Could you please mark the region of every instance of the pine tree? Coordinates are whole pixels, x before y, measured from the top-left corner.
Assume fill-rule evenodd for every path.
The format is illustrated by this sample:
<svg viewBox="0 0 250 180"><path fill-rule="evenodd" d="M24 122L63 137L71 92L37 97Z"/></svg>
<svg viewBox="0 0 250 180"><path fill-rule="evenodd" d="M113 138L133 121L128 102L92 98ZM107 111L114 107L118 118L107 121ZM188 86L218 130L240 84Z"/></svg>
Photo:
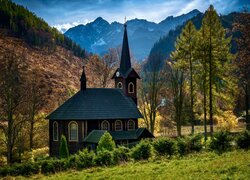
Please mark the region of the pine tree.
<svg viewBox="0 0 250 180"><path fill-rule="evenodd" d="M105 150L112 151L113 151L115 147L115 143L112 139L112 137L109 132L105 132L102 136L98 144L97 148L97 152Z"/></svg>
<svg viewBox="0 0 250 180"><path fill-rule="evenodd" d="M61 158L68 158L69 157L69 153L68 148L66 137L63 135L62 134L60 143L59 156Z"/></svg>
<svg viewBox="0 0 250 180"><path fill-rule="evenodd" d="M225 30L222 26L218 16L212 4L205 13L202 23L201 31L204 31L203 41L205 44L207 58L206 56L208 72L209 94L209 111L210 129L210 133L213 134L213 115L215 111L213 106L215 101L214 92L215 94L217 90L221 90L219 86L223 86L223 84L226 84L225 73L229 67L229 62L232 58L230 51L230 44L231 38L226 38Z"/></svg>
<svg viewBox="0 0 250 180"><path fill-rule="evenodd" d="M194 83L193 79L194 73L193 73L195 57L194 59L195 50L196 38L197 31L195 27L192 22L193 21L189 21L183 29L181 34L180 35L177 39L175 48L177 49L171 54L171 58L177 61L177 63L175 63L175 66L180 69L183 69L185 73L189 76L190 90L190 107L192 130L192 135L194 132L194 125L195 121L194 112Z"/></svg>

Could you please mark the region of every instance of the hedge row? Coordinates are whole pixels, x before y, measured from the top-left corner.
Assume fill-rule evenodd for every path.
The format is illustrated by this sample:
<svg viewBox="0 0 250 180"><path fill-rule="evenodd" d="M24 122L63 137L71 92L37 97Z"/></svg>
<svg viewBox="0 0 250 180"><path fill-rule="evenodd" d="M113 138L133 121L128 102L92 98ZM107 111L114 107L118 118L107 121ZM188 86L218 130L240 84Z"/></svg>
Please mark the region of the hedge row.
<svg viewBox="0 0 250 180"><path fill-rule="evenodd" d="M211 138L205 142L202 135L190 136L175 139L165 138L157 138L153 140L144 140L139 143L131 149L121 146L114 148L110 148L109 144L105 144L104 141L112 144L113 147L113 141L105 141L110 138L107 133L100 144L97 152L90 151L90 152L86 149L80 151L76 154L64 159L52 159L34 162L27 163L17 164L10 166L0 167L0 176L8 176L6 175L17 176L17 175L28 176L39 173L46 174L51 174L69 169L81 169L90 167L95 166L105 166L114 165L125 162L130 161L131 158L136 161L141 160L147 160L155 155L161 157L163 156L168 158L174 155L181 156L185 155L189 153L198 152L203 149L217 151L215 152L221 153L228 150L232 149L232 143L234 140L239 148L250 149L250 131L246 131L234 137L227 132L223 132L215 133L212 138Z"/></svg>

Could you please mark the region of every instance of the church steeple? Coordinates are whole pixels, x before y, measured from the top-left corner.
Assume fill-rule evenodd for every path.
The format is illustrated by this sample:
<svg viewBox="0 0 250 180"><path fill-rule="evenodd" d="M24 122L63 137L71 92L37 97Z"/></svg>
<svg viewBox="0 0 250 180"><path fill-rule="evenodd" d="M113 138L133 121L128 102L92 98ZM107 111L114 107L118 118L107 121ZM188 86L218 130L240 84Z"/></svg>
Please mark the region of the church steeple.
<svg viewBox="0 0 250 180"><path fill-rule="evenodd" d="M121 59L120 66L119 70L122 75L125 75L128 70L130 70L131 66L130 54L129 49L128 39L127 32L127 28L126 19L125 21L124 28L124 32L123 41L122 48Z"/></svg>
<svg viewBox="0 0 250 180"><path fill-rule="evenodd" d="M81 85L80 89L81 91L85 91L86 89L86 81L87 81L85 73L85 69L84 68L86 67L83 66L83 69L82 74L80 80L80 84L81 82L80 87Z"/></svg>
<svg viewBox="0 0 250 180"><path fill-rule="evenodd" d="M137 103L137 90L136 86L137 84L136 80L141 78L139 76L137 73L131 66L131 62L130 58L129 47L127 31L127 25L125 20L124 28L124 32L122 48L121 59L120 66L115 72L112 78L113 79L115 80L115 87L118 88L122 89L125 95L132 98L135 103L136 105Z"/></svg>

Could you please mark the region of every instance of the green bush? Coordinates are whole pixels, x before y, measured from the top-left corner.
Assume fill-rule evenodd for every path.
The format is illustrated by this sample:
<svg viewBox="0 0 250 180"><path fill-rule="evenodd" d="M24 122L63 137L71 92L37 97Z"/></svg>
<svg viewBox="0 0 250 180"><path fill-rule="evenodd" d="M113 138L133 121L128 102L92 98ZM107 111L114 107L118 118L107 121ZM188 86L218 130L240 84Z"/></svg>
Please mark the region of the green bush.
<svg viewBox="0 0 250 180"><path fill-rule="evenodd" d="M4 167L0 167L0 177L5 177L3 176L11 175L10 172L11 171L10 168L12 167L6 166L2 166Z"/></svg>
<svg viewBox="0 0 250 180"><path fill-rule="evenodd" d="M127 162L129 159L129 155L130 149L123 146L119 146L119 147L114 149L113 154L113 159L115 164L121 163L123 162Z"/></svg>
<svg viewBox="0 0 250 180"><path fill-rule="evenodd" d="M133 159L138 160L148 160L152 155L152 149L151 144L147 141L142 140L141 142L134 147L132 149L131 155Z"/></svg>
<svg viewBox="0 0 250 180"><path fill-rule="evenodd" d="M221 131L217 133L216 133L211 137L210 148L215 151L219 153L221 153L226 151L230 149L231 147L231 139L232 139L227 131Z"/></svg>
<svg viewBox="0 0 250 180"><path fill-rule="evenodd" d="M160 138L156 139L153 143L153 146L157 153L162 156L172 156L174 153L176 148L175 147L175 143L172 139L166 138Z"/></svg>
<svg viewBox="0 0 250 180"><path fill-rule="evenodd" d="M107 166L113 164L113 156L112 152L105 149L96 153L98 154L95 157L94 161L96 165L105 166Z"/></svg>
<svg viewBox="0 0 250 180"><path fill-rule="evenodd" d="M110 132L105 132L100 139L100 140L97 147L97 152L104 150L113 151L115 147L115 143L112 139L112 136L108 133Z"/></svg>
<svg viewBox="0 0 250 180"><path fill-rule="evenodd" d="M54 167L55 171L55 172L59 172L67 170L69 168L68 164L68 160L66 159L55 159L57 160L52 160L52 162L51 162Z"/></svg>
<svg viewBox="0 0 250 180"><path fill-rule="evenodd" d="M53 160L46 160L48 161L43 161L41 164L41 173L46 174L52 174L50 173L54 174L56 172L55 169L54 165L52 161Z"/></svg>
<svg viewBox="0 0 250 180"><path fill-rule="evenodd" d="M177 141L177 150L178 154L182 156L188 153L189 151L188 145L185 139L183 138L178 138Z"/></svg>
<svg viewBox="0 0 250 180"><path fill-rule="evenodd" d="M15 164L11 166L7 166L3 167L0 168L0 175L3 176L8 176L6 175L15 176L19 175L24 176L30 176L34 174L38 174L40 172L40 168L38 164L39 163L31 163L31 162L29 163Z"/></svg>
<svg viewBox="0 0 250 180"><path fill-rule="evenodd" d="M60 145L59 154L60 158L68 158L69 156L69 154L68 147L66 138L63 134L61 137Z"/></svg>
<svg viewBox="0 0 250 180"><path fill-rule="evenodd" d="M83 151L79 151L77 155L77 168L80 169L78 168L83 168L90 167L94 165L94 161L95 153L93 151L89 152L88 149L84 149Z"/></svg>
<svg viewBox="0 0 250 180"><path fill-rule="evenodd" d="M236 140L236 142L239 148L245 149L249 149L250 147L250 131L244 131L243 133L239 134Z"/></svg>
<svg viewBox="0 0 250 180"><path fill-rule="evenodd" d="M197 151L197 152L201 151L203 146L202 143L202 135L198 134L198 135L191 136L188 138L188 142L189 150L192 151Z"/></svg>
<svg viewBox="0 0 250 180"><path fill-rule="evenodd" d="M78 159L77 154L73 154L75 155L70 155L68 159L68 162L67 167L70 168L77 168L77 162L78 164L77 160L78 161L77 157Z"/></svg>

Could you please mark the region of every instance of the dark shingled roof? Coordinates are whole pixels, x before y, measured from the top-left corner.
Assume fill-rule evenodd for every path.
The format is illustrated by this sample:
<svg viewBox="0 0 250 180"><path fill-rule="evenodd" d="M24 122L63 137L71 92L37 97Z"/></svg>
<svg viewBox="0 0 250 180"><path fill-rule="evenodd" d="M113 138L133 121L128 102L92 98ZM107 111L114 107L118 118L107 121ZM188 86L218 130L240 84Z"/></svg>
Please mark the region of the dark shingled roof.
<svg viewBox="0 0 250 180"><path fill-rule="evenodd" d="M111 131L109 132L114 140L116 141L117 140L136 140L141 136L144 131L149 131L145 128L137 128L139 129L128 131ZM84 142L93 143L98 143L103 134L107 131L103 130L92 130L89 135L84 139ZM152 136L153 138L153 135Z"/></svg>
<svg viewBox="0 0 250 180"><path fill-rule="evenodd" d="M86 90L77 92L74 96L69 99L48 116L47 119L54 120L87 120L108 119L126 119L141 118L143 117L139 111L136 105L130 97L125 96L121 89L107 88L87 88Z"/></svg>

